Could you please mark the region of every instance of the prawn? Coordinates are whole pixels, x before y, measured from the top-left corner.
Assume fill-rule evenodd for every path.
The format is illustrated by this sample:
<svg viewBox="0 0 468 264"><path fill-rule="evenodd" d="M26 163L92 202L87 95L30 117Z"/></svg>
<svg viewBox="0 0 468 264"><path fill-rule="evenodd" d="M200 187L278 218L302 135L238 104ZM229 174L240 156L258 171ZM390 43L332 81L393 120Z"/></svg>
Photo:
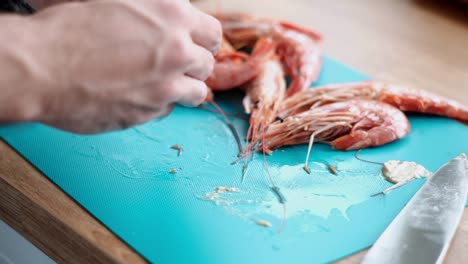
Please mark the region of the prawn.
<svg viewBox="0 0 468 264"><path fill-rule="evenodd" d="M287 75L291 78L291 82L288 86L286 96L290 96L296 93L306 89L317 80L322 66L322 51L321 42L322 38L320 34L312 30L292 23L270 19L258 18L244 14L232 13L234 14L228 14L216 15L222 24L224 33L229 40L237 49L245 47L250 48L260 37L272 37L277 43L277 51L286 70Z"/></svg>
<svg viewBox="0 0 468 264"><path fill-rule="evenodd" d="M262 143L262 148L271 151L280 147L284 146L309 143L304 170L308 170L307 166L311 149L314 142L328 143L335 149L347 151L352 150L383 145L404 137L410 132L410 125L406 116L398 109L388 104L381 102L369 100L349 100L351 101L337 102L321 106L295 115L289 116L283 120L273 122L264 136L264 140Z"/></svg>
<svg viewBox="0 0 468 264"><path fill-rule="evenodd" d="M260 38L256 43L253 52L253 57L258 53L269 54L269 59L265 61L260 65L262 70L259 75L246 85L245 90L246 94L243 100L244 109L250 116L250 125L247 134L247 141L251 141L244 150L246 161L244 165L242 176L242 183L244 181L249 158L252 148L251 146L255 146L264 140L258 134L264 135L268 125L275 119L280 103L284 97L286 90L286 83L283 68L278 57L275 53L276 43L270 38ZM265 170L268 176L268 179L271 185L271 189L277 196L283 208L283 216L278 231L280 232L284 225L286 217L286 201L273 180L269 170L265 152L263 152Z"/></svg>
<svg viewBox="0 0 468 264"><path fill-rule="evenodd" d="M312 38L310 34L303 33L307 30L295 25L283 22L281 24L284 29L280 35L280 43L278 53L282 58L284 64L287 70L287 74L291 77L291 82L288 87L286 96L290 96L298 92L308 89L318 78L322 65L322 48L320 42L321 38L318 34Z"/></svg>
<svg viewBox="0 0 468 264"><path fill-rule="evenodd" d="M246 95L243 100L244 108L247 114L251 114L250 121L250 126L247 135L247 140L253 140L257 141L257 132L263 133L264 128L275 119L277 111L285 90L285 85L284 74L280 63L275 55L275 44L271 38L263 38L258 41L255 47L250 60L238 69L246 70L251 69L250 63L255 63L255 67L258 71L251 81L247 81L244 88ZM242 148L238 134L234 126L222 109L216 103L213 98L213 87L221 88L219 86L210 86L209 93L205 99L205 103L210 103L214 105L218 112L222 114L227 124L233 133L239 148L239 153L244 153L249 151ZM227 44L222 50L220 56L230 56L235 53ZM223 75L218 72L215 79L219 79L218 85L224 82L224 78L219 77ZM226 84L234 85L231 78ZM232 64L230 60L227 65Z"/></svg>
<svg viewBox="0 0 468 264"><path fill-rule="evenodd" d="M282 103L278 115L280 119L330 103L346 101L356 99L375 100L389 104L405 112L413 112L437 115L452 118L468 125L468 107L464 106L458 102L424 90L405 87L396 85L373 81L364 81L351 83L327 85L305 90L285 99Z"/></svg>
<svg viewBox="0 0 468 264"><path fill-rule="evenodd" d="M260 62L265 59L265 54L259 52L251 57L248 54L236 51L227 40L223 36L221 48L215 56L215 65L213 71L205 82L208 88L208 93L204 101L204 103L212 104L216 109L216 111L222 115L227 125L230 129L236 141L240 154L243 149L238 132L223 110L215 101L213 91L227 90L241 85L247 82L260 73Z"/></svg>
<svg viewBox="0 0 468 264"><path fill-rule="evenodd" d="M275 48L275 44L271 38L263 38L258 40L253 52L254 56L258 53L262 53L269 54L270 58L262 63L261 66L262 71L259 75L246 85L245 90L246 94L243 100L243 105L246 113L250 115L250 126L247 133L247 140L251 140L254 144L259 141L258 134L263 134L267 127L275 118L281 102L284 97L286 89L286 84L284 76L284 72L278 58L274 53Z"/></svg>
<svg viewBox="0 0 468 264"><path fill-rule="evenodd" d="M468 126L468 107L456 101L424 90L405 87L404 86L388 85L383 85L384 87L380 90L377 100L393 105L403 111L430 114L443 116L457 120Z"/></svg>
<svg viewBox="0 0 468 264"><path fill-rule="evenodd" d="M210 89L214 91L219 91L228 90L243 85L258 75L261 70L259 66L262 60L266 60L262 53L254 56L250 56L245 53L236 51L224 37L221 48L215 56L215 64L212 72L205 82Z"/></svg>

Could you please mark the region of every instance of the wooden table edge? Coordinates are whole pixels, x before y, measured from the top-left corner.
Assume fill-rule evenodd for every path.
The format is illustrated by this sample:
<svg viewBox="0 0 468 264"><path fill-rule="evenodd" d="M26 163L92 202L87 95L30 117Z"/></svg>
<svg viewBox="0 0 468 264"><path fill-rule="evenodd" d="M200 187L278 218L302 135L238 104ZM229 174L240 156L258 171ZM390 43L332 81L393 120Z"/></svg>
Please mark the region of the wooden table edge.
<svg viewBox="0 0 468 264"><path fill-rule="evenodd" d="M52 182L24 159L4 141L0 139L0 191L0 218L47 255L57 263L148 263L145 259L137 253L103 225Z"/></svg>

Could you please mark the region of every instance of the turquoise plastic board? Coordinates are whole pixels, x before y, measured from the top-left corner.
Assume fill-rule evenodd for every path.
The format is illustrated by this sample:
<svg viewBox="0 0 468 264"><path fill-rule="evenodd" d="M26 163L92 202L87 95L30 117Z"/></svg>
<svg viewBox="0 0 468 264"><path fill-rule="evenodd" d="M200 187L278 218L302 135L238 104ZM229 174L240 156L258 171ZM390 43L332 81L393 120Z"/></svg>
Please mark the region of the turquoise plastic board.
<svg viewBox="0 0 468 264"><path fill-rule="evenodd" d="M241 164L229 165L236 157L237 149L234 138L219 115L204 110L176 107L169 117L122 131L89 136L74 135L39 124L18 124L0 127L0 134L8 143L99 220L149 261L155 263L318 263L333 261L370 246L422 184L423 180L418 180L385 196L369 197L373 194L391 186L380 174L381 166L356 161L353 152L334 151L327 145L316 144L312 153L310 167L313 174L307 175L302 168L307 146L303 145L281 149L267 157L271 174L287 200L286 222L282 233L277 232L283 212L276 196L270 191L263 165L263 158L259 155L251 162L246 180L241 184ZM468 152L468 128L456 121L434 116L410 115L412 130L409 136L392 144L362 151L361 157L377 161L393 159L416 161L433 171L462 152ZM363 80L367 77L326 57L320 81L315 85ZM242 113L240 92L228 92L217 96L218 100L228 113ZM240 193L214 193L216 186L237 187ZM247 129L247 121L236 118L233 122L244 137ZM330 174L325 164L333 164L339 171L338 175ZM180 156L170 147L176 143L184 149ZM267 228L256 224L257 220L269 221L273 227ZM176 169L178 173L170 173L170 169Z"/></svg>

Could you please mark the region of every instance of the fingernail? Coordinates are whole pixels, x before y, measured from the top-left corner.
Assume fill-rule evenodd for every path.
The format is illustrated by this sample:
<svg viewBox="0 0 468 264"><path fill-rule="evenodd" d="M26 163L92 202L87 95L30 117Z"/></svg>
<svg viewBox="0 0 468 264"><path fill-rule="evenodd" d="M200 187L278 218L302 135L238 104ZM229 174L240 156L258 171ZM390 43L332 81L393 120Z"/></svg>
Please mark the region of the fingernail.
<svg viewBox="0 0 468 264"><path fill-rule="evenodd" d="M219 51L221 47L221 46L219 43L216 47L211 50L212 54L215 56Z"/></svg>

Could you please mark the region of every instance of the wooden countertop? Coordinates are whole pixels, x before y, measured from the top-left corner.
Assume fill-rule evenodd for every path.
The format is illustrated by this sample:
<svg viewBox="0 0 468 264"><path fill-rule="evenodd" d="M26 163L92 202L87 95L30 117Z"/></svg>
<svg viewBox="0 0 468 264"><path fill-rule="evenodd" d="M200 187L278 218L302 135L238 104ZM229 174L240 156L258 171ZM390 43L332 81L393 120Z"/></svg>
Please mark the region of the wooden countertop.
<svg viewBox="0 0 468 264"><path fill-rule="evenodd" d="M430 90L468 104L468 8L448 0L444 1L402 0L398 1L370 0L341 1L325 0L242 0L220 2L224 11L241 11L285 19L301 24L312 26L323 33L325 38L325 50L327 54L377 79ZM145 261L58 188L4 143L0 142L0 217L58 263L145 263ZM468 210L466 210L448 254L445 263L457 263L461 260L468 260ZM364 252L340 261L339 263L359 263L363 256ZM205 8L214 8L214 2L197 1L199 6Z"/></svg>

